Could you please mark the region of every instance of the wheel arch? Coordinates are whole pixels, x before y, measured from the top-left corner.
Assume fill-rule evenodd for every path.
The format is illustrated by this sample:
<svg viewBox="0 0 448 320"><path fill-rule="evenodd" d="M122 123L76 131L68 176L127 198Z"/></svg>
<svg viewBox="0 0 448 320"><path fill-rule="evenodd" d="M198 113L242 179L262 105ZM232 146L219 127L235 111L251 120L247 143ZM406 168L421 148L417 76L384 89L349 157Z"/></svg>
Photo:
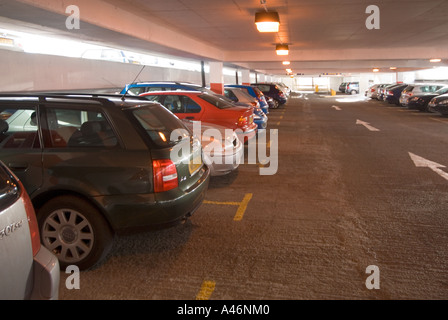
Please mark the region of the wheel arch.
<svg viewBox="0 0 448 320"><path fill-rule="evenodd" d="M115 231L108 216L105 212L104 208L101 207L98 202L82 193L72 190L67 190L60 189L56 190L50 190L41 193L32 198L32 202L37 215L38 215L39 209L49 201L57 197L62 196L70 196L82 199L82 200L86 201L96 209L98 210L104 219L107 223L111 231L115 234Z"/></svg>

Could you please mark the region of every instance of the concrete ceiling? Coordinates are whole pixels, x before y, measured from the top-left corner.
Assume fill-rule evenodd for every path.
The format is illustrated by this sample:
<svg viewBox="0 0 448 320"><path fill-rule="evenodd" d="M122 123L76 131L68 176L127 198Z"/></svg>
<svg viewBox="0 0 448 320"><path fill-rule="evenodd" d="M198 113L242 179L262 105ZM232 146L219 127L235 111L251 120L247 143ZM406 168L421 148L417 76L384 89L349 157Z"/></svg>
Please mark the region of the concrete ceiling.
<svg viewBox="0 0 448 320"><path fill-rule="evenodd" d="M238 66L271 74L285 74L285 68L280 62L285 59L291 61L290 67L294 73L314 74L319 73L346 73L371 72L372 68L377 67L386 72L392 72L388 67L395 66L399 72L433 67L428 58L444 58L438 65L448 66L448 0L381 0L371 1L349 0L267 0L264 6L257 0L59 0L0 0L0 18L13 23L18 27L32 27L34 32L79 38L93 42L102 42L144 52L155 52L209 61L222 61L227 65ZM260 34L254 26L254 12L267 10L279 12L281 25L279 33ZM80 30L67 30L65 23L68 15L65 11L68 5L76 5L80 8L81 26ZM365 12L369 4L376 4L380 10L380 29L368 30L365 23L370 14ZM289 43L290 53L286 58L275 55L275 43Z"/></svg>

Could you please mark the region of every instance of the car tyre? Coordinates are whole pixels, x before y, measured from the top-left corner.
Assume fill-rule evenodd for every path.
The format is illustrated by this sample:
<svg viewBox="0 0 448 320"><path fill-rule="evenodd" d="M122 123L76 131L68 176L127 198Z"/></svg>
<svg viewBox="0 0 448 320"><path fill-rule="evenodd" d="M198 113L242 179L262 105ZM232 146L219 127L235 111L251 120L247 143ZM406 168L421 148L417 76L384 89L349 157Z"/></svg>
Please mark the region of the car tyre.
<svg viewBox="0 0 448 320"><path fill-rule="evenodd" d="M38 212L38 219L42 244L48 249L54 253L58 258L61 268L65 268L70 265L75 265L81 270L85 270L93 267L105 258L112 248L113 240L113 232L101 214L95 207L85 200L79 197L73 196L59 196L49 201L42 206Z"/></svg>
<svg viewBox="0 0 448 320"><path fill-rule="evenodd" d="M353 95L357 94L357 91L355 90L353 90L349 92L351 93L349 94Z"/></svg>
<svg viewBox="0 0 448 320"><path fill-rule="evenodd" d="M273 99L274 103L273 108L275 109L279 108L279 101L278 101L274 99L274 101Z"/></svg>

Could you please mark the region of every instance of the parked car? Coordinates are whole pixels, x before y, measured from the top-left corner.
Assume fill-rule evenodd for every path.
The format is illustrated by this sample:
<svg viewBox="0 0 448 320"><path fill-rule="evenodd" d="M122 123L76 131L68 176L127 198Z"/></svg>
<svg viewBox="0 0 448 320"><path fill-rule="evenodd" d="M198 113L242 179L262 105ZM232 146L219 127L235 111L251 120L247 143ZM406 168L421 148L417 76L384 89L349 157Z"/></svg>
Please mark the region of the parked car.
<svg viewBox="0 0 448 320"><path fill-rule="evenodd" d="M342 93L345 93L345 91L347 87L347 82L342 82L339 87L339 91Z"/></svg>
<svg viewBox="0 0 448 320"><path fill-rule="evenodd" d="M365 93L365 96L372 99L376 99L377 97L378 91L378 87L381 85L379 84L374 84L367 89Z"/></svg>
<svg viewBox="0 0 448 320"><path fill-rule="evenodd" d="M288 99L291 93L291 88L290 88L285 84L281 82L278 82L276 83L279 87L285 94Z"/></svg>
<svg viewBox="0 0 448 320"><path fill-rule="evenodd" d="M430 112L439 113L444 116L448 115L448 92L447 94L443 94L432 98L428 104L428 109Z"/></svg>
<svg viewBox="0 0 448 320"><path fill-rule="evenodd" d="M408 104L409 98L413 96L414 95L424 93L431 93L436 91L444 87L446 85L442 84L430 83L423 84L425 83L418 83L414 84L410 84L403 90L399 99L399 103L403 106L407 106Z"/></svg>
<svg viewBox="0 0 448 320"><path fill-rule="evenodd" d="M281 90L277 84L273 83L252 83L251 85L256 87L266 96L267 96L271 97L274 101L274 108L277 108L287 102L287 98L285 93Z"/></svg>
<svg viewBox="0 0 448 320"><path fill-rule="evenodd" d="M399 84L392 86L386 87L386 90L384 95L385 97L385 101L386 101L390 104L396 104L398 107L400 104L399 100L402 92L408 85L406 84Z"/></svg>
<svg viewBox="0 0 448 320"><path fill-rule="evenodd" d="M130 230L172 225L181 221L193 214L203 201L208 187L210 171L203 163L200 141L194 137L178 118L157 103L153 103L141 98L125 98L117 95L103 96L83 94L34 94L4 95L0 96L0 117L3 122L0 128L0 159L20 178L32 200L37 213L42 243L57 256L62 267L73 264L82 269L93 267L105 257L112 245L114 234ZM25 113L30 115L21 125L16 121ZM171 151L186 145L179 157ZM173 132L182 132L181 136L170 137Z"/></svg>
<svg viewBox="0 0 448 320"><path fill-rule="evenodd" d="M58 299L60 275L60 267L57 257L46 248L41 245L37 221L32 203L22 183L7 167L4 163L0 160L0 257L1 261L0 276L0 300L17 300L30 299L53 300ZM0 120L4 127L5 120Z"/></svg>
<svg viewBox="0 0 448 320"><path fill-rule="evenodd" d="M448 86L446 86L432 93L427 93L417 94L410 97L408 101L407 106L409 109L416 109L424 112L429 111L428 109L428 105L431 100L436 97L440 95L448 93Z"/></svg>
<svg viewBox="0 0 448 320"><path fill-rule="evenodd" d="M357 94L359 94L359 82L347 82L346 84L345 93L352 94L352 95Z"/></svg>
<svg viewBox="0 0 448 320"><path fill-rule="evenodd" d="M141 82L128 84L121 90L120 94L136 95L137 96L147 92L158 91L172 91L179 90L183 91L190 90L195 91L206 92L210 94L217 94L209 89L205 87L201 86L197 84L186 82L158 81L150 81L148 82Z"/></svg>
<svg viewBox="0 0 448 320"><path fill-rule="evenodd" d="M266 113L264 114L269 114L269 106L267 102L264 94L256 87L248 85L237 85L233 84L231 85L225 85L224 88L239 88L246 92L257 99L260 104L260 108Z"/></svg>
<svg viewBox="0 0 448 320"><path fill-rule="evenodd" d="M266 130L267 126L268 117L266 115L260 107L258 100L250 95L245 91L239 88L224 88L224 95L231 100L238 104L245 105L249 105L253 106L254 110L254 121L258 127L258 133L262 132Z"/></svg>
<svg viewBox="0 0 448 320"><path fill-rule="evenodd" d="M210 167L211 176L219 176L228 174L237 169L242 160L244 150L244 146L234 131L221 126L203 122L196 123L197 129L196 129L194 121L183 119L185 124L195 135L196 131L200 131L196 134L200 136L203 152L203 159L205 164Z"/></svg>
<svg viewBox="0 0 448 320"><path fill-rule="evenodd" d="M377 89L377 93L376 98L378 100L383 101L384 99L385 88L391 85L392 84L380 84Z"/></svg>
<svg viewBox="0 0 448 320"><path fill-rule="evenodd" d="M257 130L257 126L254 122L253 108L243 107L239 107L230 102L226 99L223 99L216 95L197 91L163 91L159 92L148 92L140 95L151 101L158 102L181 119L205 122L236 130L239 138L243 143L255 137Z"/></svg>

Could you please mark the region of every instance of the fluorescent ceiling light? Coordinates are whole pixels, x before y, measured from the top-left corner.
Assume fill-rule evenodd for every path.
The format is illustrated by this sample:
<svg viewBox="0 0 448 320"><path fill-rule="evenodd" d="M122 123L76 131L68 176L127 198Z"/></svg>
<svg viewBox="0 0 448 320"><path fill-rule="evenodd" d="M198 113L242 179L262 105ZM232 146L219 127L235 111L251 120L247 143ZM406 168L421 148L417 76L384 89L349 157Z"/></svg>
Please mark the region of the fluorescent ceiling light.
<svg viewBox="0 0 448 320"><path fill-rule="evenodd" d="M278 32L280 23L279 16L277 12L269 12L264 11L260 12L256 12L255 17L255 23L259 32Z"/></svg>
<svg viewBox="0 0 448 320"><path fill-rule="evenodd" d="M290 61L283 61L282 64L285 65L290 65Z"/></svg>
<svg viewBox="0 0 448 320"><path fill-rule="evenodd" d="M430 62L434 63L441 62L441 59L439 58L432 58L434 59L430 59Z"/></svg>

